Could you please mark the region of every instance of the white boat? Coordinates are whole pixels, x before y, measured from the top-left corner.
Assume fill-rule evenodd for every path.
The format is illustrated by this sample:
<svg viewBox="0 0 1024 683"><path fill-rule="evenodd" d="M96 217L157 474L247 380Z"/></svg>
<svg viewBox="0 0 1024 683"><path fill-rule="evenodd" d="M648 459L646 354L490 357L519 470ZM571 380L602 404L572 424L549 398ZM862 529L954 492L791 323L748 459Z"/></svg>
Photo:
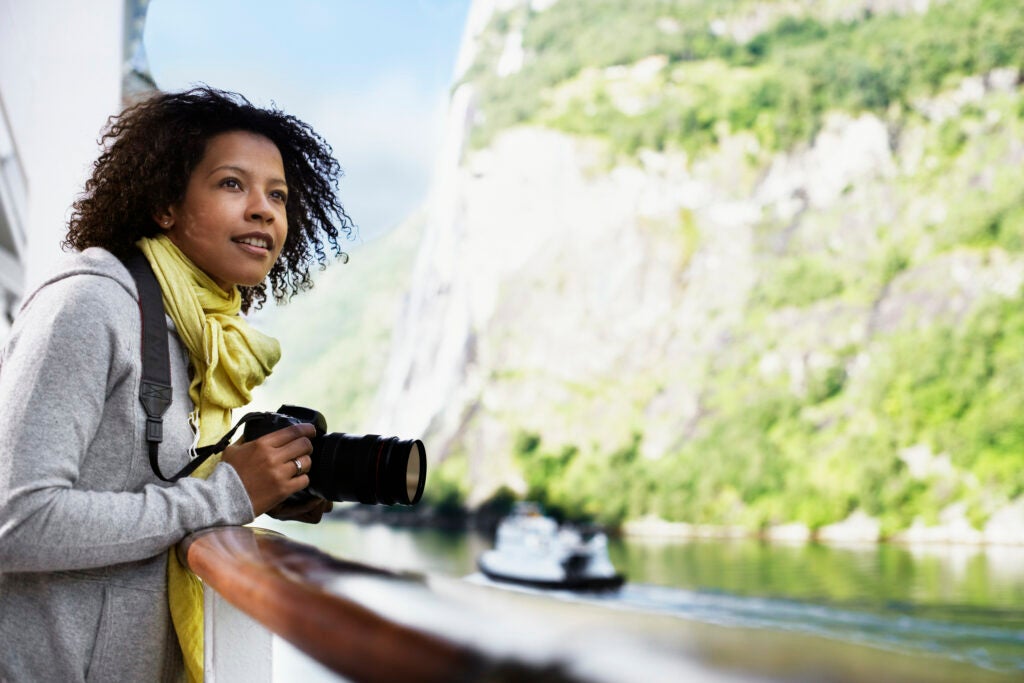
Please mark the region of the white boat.
<svg viewBox="0 0 1024 683"><path fill-rule="evenodd" d="M500 523L497 529L495 549L484 552L478 559L478 566L482 573L492 580L544 588L578 590L607 590L621 587L625 577L615 569L609 558L606 535L600 531L585 535L575 528L559 525L555 520L542 514L539 505L531 503L518 503L511 514Z"/></svg>

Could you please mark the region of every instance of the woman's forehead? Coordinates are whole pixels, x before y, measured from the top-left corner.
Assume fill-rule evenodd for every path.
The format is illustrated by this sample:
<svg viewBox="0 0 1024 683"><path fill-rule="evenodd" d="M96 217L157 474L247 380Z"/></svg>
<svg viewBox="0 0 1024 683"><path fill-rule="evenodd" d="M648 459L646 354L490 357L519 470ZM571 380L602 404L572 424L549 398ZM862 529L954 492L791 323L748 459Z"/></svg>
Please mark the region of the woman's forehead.
<svg viewBox="0 0 1024 683"><path fill-rule="evenodd" d="M207 140L203 156L197 167L209 171L222 166L236 167L245 171L259 170L265 173L276 173L281 181L285 179L283 159L279 149L275 143L260 133L241 131L229 131L212 136Z"/></svg>

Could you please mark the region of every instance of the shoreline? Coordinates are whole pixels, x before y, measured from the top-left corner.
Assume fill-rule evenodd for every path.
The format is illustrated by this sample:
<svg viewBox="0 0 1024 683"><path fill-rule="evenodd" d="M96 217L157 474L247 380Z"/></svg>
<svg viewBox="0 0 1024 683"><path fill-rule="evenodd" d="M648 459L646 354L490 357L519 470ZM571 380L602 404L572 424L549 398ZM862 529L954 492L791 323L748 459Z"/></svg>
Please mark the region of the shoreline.
<svg viewBox="0 0 1024 683"><path fill-rule="evenodd" d="M1024 546L1024 499L1019 499L995 511L982 529L975 528L968 518L966 505L958 503L949 506L940 513L937 524L927 524L918 517L908 528L889 534L884 534L880 520L858 510L839 522L813 530L803 523L790 523L772 526L758 532L734 526L694 525L681 522L671 522L652 515L623 523L623 534L632 538L759 538L770 541L848 545L884 543L909 546L941 546L1014 547Z"/></svg>
<svg viewBox="0 0 1024 683"><path fill-rule="evenodd" d="M1024 547L1024 505L1016 503L1007 509L1009 513L994 515L984 529L979 530L970 525L960 509L941 518L939 525L926 525L919 520L906 529L888 536L882 535L879 521L857 511L841 522L814 530L800 523L783 524L756 531L737 526L695 524L668 521L652 516L627 521L621 527L605 530L611 536L643 541L758 540L774 543L815 543L832 546L862 546L888 544L912 547L937 547L950 546L988 548L1009 548ZM329 516L364 524L382 523L400 527L427 528L450 531L472 531L492 535L504 515L496 511L474 511L464 510L439 512L435 509L375 506L352 504L336 508Z"/></svg>

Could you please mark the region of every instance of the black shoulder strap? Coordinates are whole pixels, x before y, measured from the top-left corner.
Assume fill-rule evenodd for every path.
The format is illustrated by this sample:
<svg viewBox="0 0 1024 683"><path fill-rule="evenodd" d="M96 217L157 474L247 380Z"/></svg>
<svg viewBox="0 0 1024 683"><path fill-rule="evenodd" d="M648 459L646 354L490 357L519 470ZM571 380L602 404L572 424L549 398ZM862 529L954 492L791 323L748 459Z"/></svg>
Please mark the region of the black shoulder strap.
<svg viewBox="0 0 1024 683"><path fill-rule="evenodd" d="M137 251L124 262L137 284L142 323L141 349L142 367L142 378L140 384L140 400L147 415L146 432L145 436L149 446L149 459L152 470L162 481L173 482L190 474L215 451L200 449L201 454L169 479L160 472L158 459L159 445L162 439L163 415L171 403L172 393L169 352L165 314L160 286L145 255L141 251Z"/></svg>

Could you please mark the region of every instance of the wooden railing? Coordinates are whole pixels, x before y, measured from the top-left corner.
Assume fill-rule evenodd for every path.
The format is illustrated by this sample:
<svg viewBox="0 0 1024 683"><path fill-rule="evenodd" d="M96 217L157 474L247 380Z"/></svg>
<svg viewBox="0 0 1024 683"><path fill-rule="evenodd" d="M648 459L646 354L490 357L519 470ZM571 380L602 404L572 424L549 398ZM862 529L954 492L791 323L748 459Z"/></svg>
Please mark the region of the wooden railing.
<svg viewBox="0 0 1024 683"><path fill-rule="evenodd" d="M452 579L393 573L336 558L274 532L248 527L224 527L201 531L187 537L177 548L181 560L204 581L206 594L206 681L270 681L270 634L276 634L335 673L357 683L445 683L463 681L669 681L694 680L693 660L660 657L639 647L625 634L596 636L591 640L586 617L567 621L531 607L527 616L496 595L504 592Z"/></svg>

